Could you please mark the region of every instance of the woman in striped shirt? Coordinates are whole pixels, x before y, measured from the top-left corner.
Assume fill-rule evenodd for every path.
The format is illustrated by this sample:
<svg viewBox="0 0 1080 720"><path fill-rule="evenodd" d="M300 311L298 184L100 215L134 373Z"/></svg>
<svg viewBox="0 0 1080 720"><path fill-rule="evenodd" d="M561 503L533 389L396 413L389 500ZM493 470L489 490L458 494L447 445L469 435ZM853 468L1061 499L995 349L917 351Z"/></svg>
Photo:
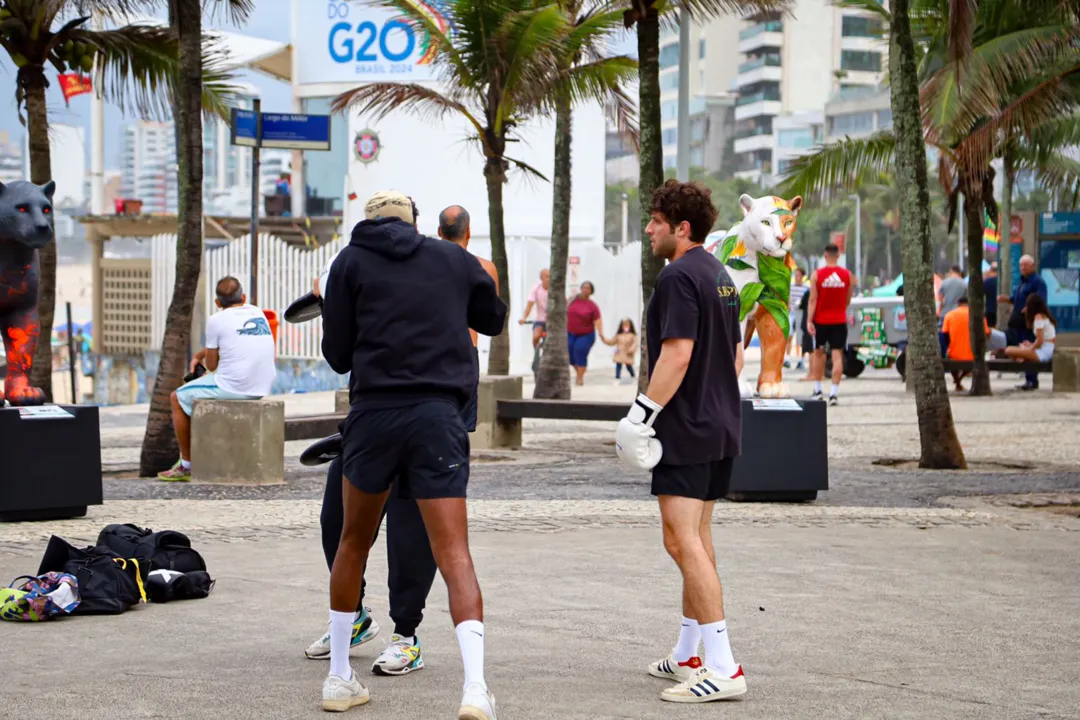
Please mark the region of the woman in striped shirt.
<svg viewBox="0 0 1080 720"><path fill-rule="evenodd" d="M800 307L804 295L809 292L809 288L805 283L805 274L802 268L796 268L793 274L793 281L790 293L789 304L789 314L790 328L788 342L788 353L789 359L785 361L784 368L791 368L793 358L797 363L797 369L803 369L804 365L801 338L802 316L803 312Z"/></svg>

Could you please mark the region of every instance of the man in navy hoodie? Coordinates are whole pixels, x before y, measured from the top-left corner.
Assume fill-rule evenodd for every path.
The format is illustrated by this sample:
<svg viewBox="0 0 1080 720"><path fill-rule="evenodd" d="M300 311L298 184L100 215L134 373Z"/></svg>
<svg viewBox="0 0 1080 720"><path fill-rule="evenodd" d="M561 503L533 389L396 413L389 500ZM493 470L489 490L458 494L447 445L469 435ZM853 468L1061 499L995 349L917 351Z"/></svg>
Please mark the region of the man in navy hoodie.
<svg viewBox="0 0 1080 720"><path fill-rule="evenodd" d="M331 575L330 620L331 668L323 689L323 709L339 712L367 702L370 696L350 667L348 658L354 617L371 542L394 478L419 505L437 564L446 584L466 676L458 718L496 720L494 701L483 678L484 632L482 598L468 546L465 496L469 470L469 438L459 412L473 393L478 367L468 329L493 337L504 330L507 309L478 260L458 245L422 236L415 229L412 201L393 191L376 193L365 204L365 219L354 228L351 242L336 258L329 273L323 306L323 355L337 373L350 372L350 413L343 425L344 527Z"/></svg>

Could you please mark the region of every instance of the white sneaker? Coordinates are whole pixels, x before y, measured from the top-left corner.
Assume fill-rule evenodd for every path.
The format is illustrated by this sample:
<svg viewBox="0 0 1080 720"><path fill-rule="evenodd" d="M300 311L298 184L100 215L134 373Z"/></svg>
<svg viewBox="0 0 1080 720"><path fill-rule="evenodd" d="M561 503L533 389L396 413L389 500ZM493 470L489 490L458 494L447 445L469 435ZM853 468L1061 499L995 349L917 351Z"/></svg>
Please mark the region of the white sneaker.
<svg viewBox="0 0 1080 720"><path fill-rule="evenodd" d="M683 682L661 691L661 699L665 701L683 703L701 703L730 698L746 693L747 688L743 671L740 665L735 674L727 678L703 666Z"/></svg>
<svg viewBox="0 0 1080 720"><path fill-rule="evenodd" d="M322 709L329 712L344 712L353 707L365 704L370 700L370 693L360 682L356 673L352 671L352 679L348 681L334 675L329 675L324 682L323 690Z"/></svg>
<svg viewBox="0 0 1080 720"><path fill-rule="evenodd" d="M372 619L370 608L365 608L365 615L363 619L353 624L350 648L350 656L354 649L374 639L380 631L378 624ZM309 659L330 659L330 637L329 630L306 649L305 654Z"/></svg>
<svg viewBox="0 0 1080 720"><path fill-rule="evenodd" d="M703 666L700 657L694 656L681 663L675 661L672 653L666 658L649 665L649 674L656 677L682 682L688 679L698 669Z"/></svg>
<svg viewBox="0 0 1080 720"><path fill-rule="evenodd" d="M395 633L386 648L375 661L372 667L372 672L379 675L404 675L416 670L423 669L424 665L418 636L413 644Z"/></svg>
<svg viewBox="0 0 1080 720"><path fill-rule="evenodd" d="M471 683L465 688L458 714L458 720L496 720L495 701L494 697L488 690L478 683Z"/></svg>

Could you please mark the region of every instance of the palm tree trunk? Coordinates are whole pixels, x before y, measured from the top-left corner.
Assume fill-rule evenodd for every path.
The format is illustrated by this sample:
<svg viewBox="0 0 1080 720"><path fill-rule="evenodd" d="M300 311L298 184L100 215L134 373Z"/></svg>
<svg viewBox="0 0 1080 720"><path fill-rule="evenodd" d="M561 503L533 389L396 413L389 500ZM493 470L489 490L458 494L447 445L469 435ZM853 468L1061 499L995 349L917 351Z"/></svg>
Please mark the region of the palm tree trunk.
<svg viewBox="0 0 1080 720"><path fill-rule="evenodd" d="M1001 210L1001 220L999 224L998 281L998 295L1011 296L1012 269L1011 258L1011 227L1012 205L1016 171L1015 166L1014 149L1010 143L1006 143L1003 155L1003 190ZM1006 327L1010 305L998 303L998 325L1002 328ZM996 298L992 301L997 302Z"/></svg>
<svg viewBox="0 0 1080 720"><path fill-rule="evenodd" d="M966 468L966 462L956 432L946 387L938 340L932 275L930 237L930 208L925 147L922 130L915 53L908 12L909 0L895 0L891 3L890 48L891 101L896 139L896 179L900 197L902 256L905 291L905 304L909 331L907 371L913 382L921 445L920 467L943 469Z"/></svg>
<svg viewBox="0 0 1080 720"><path fill-rule="evenodd" d="M970 394L987 396L992 394L986 356L986 337L983 330L985 319L985 289L983 283L982 266L984 254L984 206L979 193L973 187L971 193L965 193L965 213L968 253L968 289L970 338L973 358L972 384Z"/></svg>
<svg viewBox="0 0 1080 720"><path fill-rule="evenodd" d="M38 295L40 334L30 373L30 385L44 390L47 403L52 401L52 361L51 342L55 303L56 283L57 250L55 236L39 252L40 277ZM48 133L45 74L40 66L26 66L18 72L19 81L25 90L30 162L30 180L37 185L43 185L51 179L51 155Z"/></svg>
<svg viewBox="0 0 1080 720"><path fill-rule="evenodd" d="M484 170L488 194L491 249L492 261L496 268L499 281L499 295L507 307L507 318L510 317L510 297L504 219L503 192L506 178L506 162L500 157L487 159ZM488 375L508 375L510 364L510 343L509 336L504 325L503 332L490 340Z"/></svg>
<svg viewBox="0 0 1080 720"><path fill-rule="evenodd" d="M571 173L572 165L571 150L572 110L570 96L560 96L556 101L555 140L553 186L553 213L547 317L547 334L533 398L570 400L571 393L566 325L566 277L568 257L571 204Z"/></svg>
<svg viewBox="0 0 1080 720"><path fill-rule="evenodd" d="M170 0L170 26L178 33L180 74L173 99L174 114L177 127L178 191L178 235L175 285L166 321L160 361L140 457L140 476L150 476L167 468L176 460L178 451L171 416L171 394L181 383L186 370L195 297L201 270L203 246L202 227L202 200L203 166L201 15L201 0Z"/></svg>
<svg viewBox="0 0 1080 720"><path fill-rule="evenodd" d="M654 256L644 230L650 219L650 209L653 191L664 183L659 76L659 13L655 3L650 2L645 13L640 16L637 23L637 34L639 70L640 165L639 194L642 227L641 244L641 261L642 311L640 340L641 350L640 372L638 378L639 387L643 392L648 386L649 368L646 337L648 305L652 296L657 276L663 267L665 261Z"/></svg>

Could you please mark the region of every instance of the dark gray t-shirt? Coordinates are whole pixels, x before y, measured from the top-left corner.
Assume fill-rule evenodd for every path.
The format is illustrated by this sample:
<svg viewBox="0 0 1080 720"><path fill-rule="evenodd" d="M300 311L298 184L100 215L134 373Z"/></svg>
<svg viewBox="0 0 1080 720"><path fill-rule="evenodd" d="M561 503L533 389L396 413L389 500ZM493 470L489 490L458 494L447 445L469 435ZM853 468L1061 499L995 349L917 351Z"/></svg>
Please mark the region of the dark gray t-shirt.
<svg viewBox="0 0 1080 720"><path fill-rule="evenodd" d="M650 378L659 357L663 339L691 339L695 341L687 372L679 388L654 423L657 438L663 445L663 464L688 466L739 456L741 448L741 401L738 377L735 370L736 343L740 341L740 301L738 291L721 262L702 248L695 248L660 271L647 312L647 340Z"/></svg>
<svg viewBox="0 0 1080 720"><path fill-rule="evenodd" d="M939 291L942 297L942 304L939 319L939 325L946 314L958 306L959 299L967 294L967 284L964 279L953 276L948 276L942 281Z"/></svg>

